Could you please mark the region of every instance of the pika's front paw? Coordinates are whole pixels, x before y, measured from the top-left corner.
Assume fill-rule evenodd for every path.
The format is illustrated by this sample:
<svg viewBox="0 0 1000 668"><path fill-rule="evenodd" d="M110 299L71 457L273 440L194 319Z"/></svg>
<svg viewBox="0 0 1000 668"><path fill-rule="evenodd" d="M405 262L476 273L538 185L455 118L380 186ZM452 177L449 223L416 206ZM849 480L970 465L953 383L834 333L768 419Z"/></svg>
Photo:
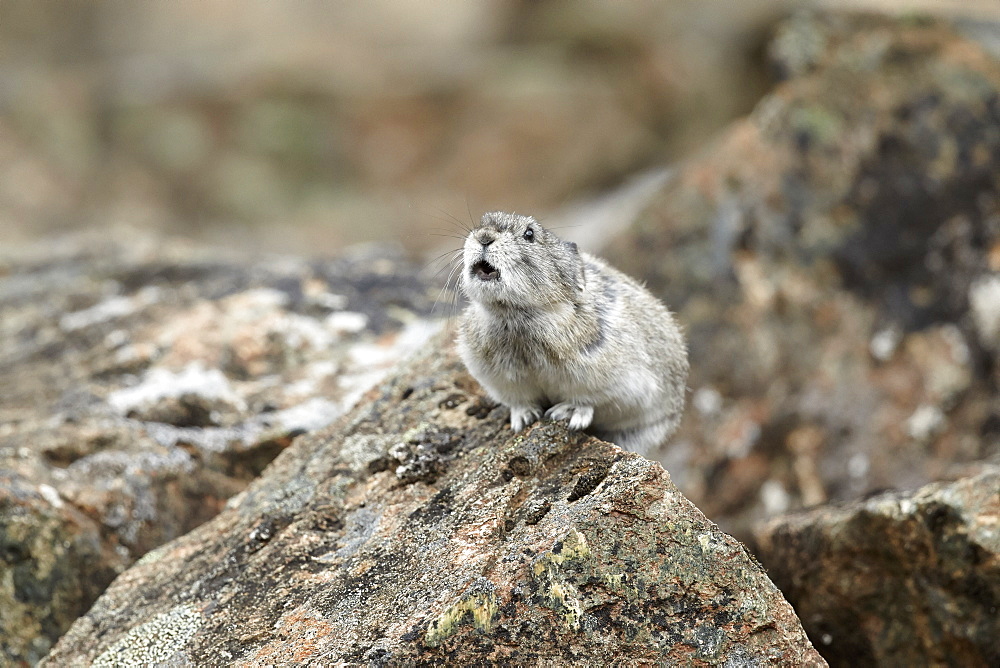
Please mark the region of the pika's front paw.
<svg viewBox="0 0 1000 668"><path fill-rule="evenodd" d="M519 432L529 425L537 421L542 416L542 411L540 407L534 406L511 406L511 427L514 432Z"/></svg>
<svg viewBox="0 0 1000 668"><path fill-rule="evenodd" d="M545 414L550 419L569 422L569 429L574 430L582 430L587 428L591 423L593 419L594 409L592 406L582 406L569 403L560 403L550 408Z"/></svg>

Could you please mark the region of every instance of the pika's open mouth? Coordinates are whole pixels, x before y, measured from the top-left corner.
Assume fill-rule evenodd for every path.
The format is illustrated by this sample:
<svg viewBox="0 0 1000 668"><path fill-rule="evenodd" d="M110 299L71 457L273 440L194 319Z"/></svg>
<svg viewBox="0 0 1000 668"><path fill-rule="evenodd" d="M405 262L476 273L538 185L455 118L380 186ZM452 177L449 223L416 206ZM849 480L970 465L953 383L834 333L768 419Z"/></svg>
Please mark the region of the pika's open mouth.
<svg viewBox="0 0 1000 668"><path fill-rule="evenodd" d="M471 275L483 281L492 281L499 280L500 276L499 270L489 263L484 260L479 260L472 265L471 270Z"/></svg>

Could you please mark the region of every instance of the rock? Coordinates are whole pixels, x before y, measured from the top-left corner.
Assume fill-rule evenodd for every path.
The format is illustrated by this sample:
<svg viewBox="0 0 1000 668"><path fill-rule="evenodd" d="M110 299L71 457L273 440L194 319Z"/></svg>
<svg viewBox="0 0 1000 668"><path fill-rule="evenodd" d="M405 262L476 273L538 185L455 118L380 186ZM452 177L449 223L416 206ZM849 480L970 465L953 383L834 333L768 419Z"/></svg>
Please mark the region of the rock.
<svg viewBox="0 0 1000 668"><path fill-rule="evenodd" d="M159 662L201 665L271 665L332 664L407 665L553 662L592 665L618 663L823 665L790 608L741 544L724 534L682 496L659 465L553 423L540 423L519 436L509 432L507 411L488 402L456 357L447 332L332 427L300 438L218 516L187 535L151 552L121 576L59 642L42 666L145 664Z"/></svg>
<svg viewBox="0 0 1000 668"><path fill-rule="evenodd" d="M757 552L769 573L796 608L811 639L833 665L939 665L1000 666L1000 533L996 524L1000 513L1000 467L992 466L981 474L955 482L932 484L910 494L892 493L840 507L824 507L806 513L775 519L757 531Z"/></svg>
<svg viewBox="0 0 1000 668"><path fill-rule="evenodd" d="M61 499L58 492L48 484L37 485L4 470L0 472L0 595L0 624L3 665L18 665L19 660L34 663L50 649L52 643L83 613L128 561L113 550L101 538L101 525Z"/></svg>
<svg viewBox="0 0 1000 668"><path fill-rule="evenodd" d="M1000 62L938 20L836 14L800 14L783 25L769 49L777 71L787 78L762 100L750 116L730 127L714 145L682 166L631 228L603 251L614 264L643 279L677 311L690 340L692 406L672 444L659 454L679 486L708 516L739 537L748 537L753 523L784 511L834 500L850 500L886 488L912 489L934 480L959 476L974 462L1000 454L1000 353L996 299L1000 252Z"/></svg>
<svg viewBox="0 0 1000 668"><path fill-rule="evenodd" d="M353 252L339 259L315 262L279 257L254 257L135 237L110 245L74 238L0 259L0 547L0 665L36 663L77 616L83 613L115 576L152 548L183 534L212 517L298 435L327 426L408 351L417 347L435 328L420 316L429 311L433 297L410 264L388 249Z"/></svg>

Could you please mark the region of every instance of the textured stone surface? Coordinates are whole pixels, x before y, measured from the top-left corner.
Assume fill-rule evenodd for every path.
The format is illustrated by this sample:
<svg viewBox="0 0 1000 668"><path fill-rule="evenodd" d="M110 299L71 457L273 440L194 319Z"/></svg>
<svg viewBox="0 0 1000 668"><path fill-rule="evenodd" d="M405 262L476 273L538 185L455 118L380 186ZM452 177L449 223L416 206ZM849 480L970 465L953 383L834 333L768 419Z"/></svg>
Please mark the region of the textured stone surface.
<svg viewBox="0 0 1000 668"><path fill-rule="evenodd" d="M0 637L0 664L33 663L42 657L54 641L118 573L149 550L184 533L213 516L299 434L328 425L405 353L429 335L429 325L415 316L428 310L432 298L409 264L386 250L317 262L278 257L251 257L147 239L128 239L116 244L100 244L78 238L40 246L0 261Z"/></svg>
<svg viewBox="0 0 1000 668"><path fill-rule="evenodd" d="M979 475L952 483L936 483L909 494L888 494L842 507L830 507L775 520L758 530L758 554L771 575L797 609L810 636L832 665L935 665L1000 666L1000 467L991 467Z"/></svg>
<svg viewBox="0 0 1000 668"><path fill-rule="evenodd" d="M1000 349L997 345L1000 301L995 299L1000 272L1000 66L983 48L930 19L803 14L783 24L769 48L776 68L786 79L702 154L681 167L630 231L611 243L605 254L620 267L642 278L677 311L690 340L692 408L662 459L682 491L727 530L746 537L753 522L789 510L892 488L911 489L933 480L964 475L978 461L1000 455Z"/></svg>
<svg viewBox="0 0 1000 668"><path fill-rule="evenodd" d="M300 438L218 516L189 534L150 553L117 580L61 640L43 666L113 665L116 659L171 661L199 665L403 664L564 663L601 666L613 662L701 665L821 665L790 607L741 545L718 529L677 491L660 465L546 421L515 437L507 425L507 412L486 400L455 356L448 333L434 340L425 354L365 398L360 406L326 430Z"/></svg>

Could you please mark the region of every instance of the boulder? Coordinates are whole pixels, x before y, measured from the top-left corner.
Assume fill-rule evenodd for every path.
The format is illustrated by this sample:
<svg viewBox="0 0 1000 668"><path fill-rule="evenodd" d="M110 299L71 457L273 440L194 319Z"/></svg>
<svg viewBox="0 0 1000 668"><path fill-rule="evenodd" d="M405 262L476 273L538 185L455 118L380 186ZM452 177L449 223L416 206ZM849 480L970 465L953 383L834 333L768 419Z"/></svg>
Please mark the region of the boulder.
<svg viewBox="0 0 1000 668"><path fill-rule="evenodd" d="M1000 466L991 466L980 474L957 482L932 484L912 493L891 493L843 506L831 506L774 520L757 530L758 554L769 573L796 608L811 639L833 665L935 665L1000 666L1000 532L996 523L1000 513Z"/></svg>
<svg viewBox="0 0 1000 668"><path fill-rule="evenodd" d="M241 254L140 237L109 243L75 237L12 253L0 262L0 569L0 665L33 665L116 576L149 550L187 532L213 516L298 435L328 425L408 351L419 345L435 329L423 316L434 300L413 265L388 248L360 250L326 261Z"/></svg>
<svg viewBox="0 0 1000 668"><path fill-rule="evenodd" d="M372 665L480 665L500 663L746 665L823 665L789 606L741 544L722 532L676 490L662 466L547 421L514 436L509 430L507 410L490 402L460 364L446 332L388 381L366 395L357 408L325 430L301 437L215 518L185 536L152 551L119 578L57 644L43 666L176 664L237 665L367 664Z"/></svg>
<svg viewBox="0 0 1000 668"><path fill-rule="evenodd" d="M710 517L738 537L749 537L753 523L792 509L859 497L888 488L913 489L930 481L966 475L976 462L1000 454L1000 111L1000 63L978 44L959 35L946 23L928 18L802 13L783 23L768 49L781 80L747 118L732 125L713 145L681 166L628 231L615 238L603 252L615 265L643 279L678 312L690 341L692 402L680 431L659 455L682 490Z"/></svg>

